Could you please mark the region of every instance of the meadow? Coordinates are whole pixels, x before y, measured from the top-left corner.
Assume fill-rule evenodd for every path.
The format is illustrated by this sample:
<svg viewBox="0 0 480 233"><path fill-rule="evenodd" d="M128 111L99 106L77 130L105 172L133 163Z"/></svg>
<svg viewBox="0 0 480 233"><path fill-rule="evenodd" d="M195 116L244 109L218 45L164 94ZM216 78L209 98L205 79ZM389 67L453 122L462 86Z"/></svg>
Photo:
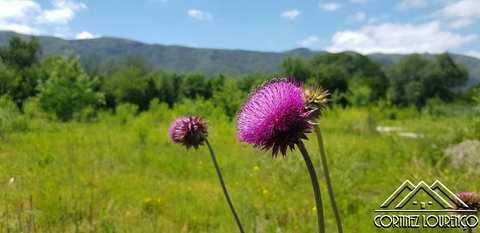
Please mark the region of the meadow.
<svg viewBox="0 0 480 233"><path fill-rule="evenodd" d="M115 113L100 111L96 117L67 122L52 121L27 109L25 114L16 116L10 125L3 124L0 151L0 232L208 232L212 233L239 232L224 197L207 148L189 150L171 142L167 135L168 128L174 118L183 115L198 115L207 119L210 126L209 136L231 197L247 232L316 232L316 225L313 195L307 170L298 150L288 153L287 157L272 158L271 154L256 150L250 146L237 142L235 123L208 101L195 100L177 104L171 110L166 104L153 101L147 111L137 114L134 105L121 104ZM395 109L334 107L327 110L320 121L334 190L345 232L425 232L424 229L380 229L373 226L374 211L407 179L416 184L422 180L430 184L438 179L453 191L479 191L478 164L464 164L455 169L451 165L451 159L443 153L446 148L469 139L479 139L480 112L477 106L459 114L418 114L415 108ZM328 199L315 134L309 134L305 143L315 165L319 177L326 217L327 232L336 232L335 223ZM375 129L379 126L401 127L403 132L413 132L418 138L407 137L392 133L380 133ZM463 229L431 229L426 232L464 232Z"/></svg>

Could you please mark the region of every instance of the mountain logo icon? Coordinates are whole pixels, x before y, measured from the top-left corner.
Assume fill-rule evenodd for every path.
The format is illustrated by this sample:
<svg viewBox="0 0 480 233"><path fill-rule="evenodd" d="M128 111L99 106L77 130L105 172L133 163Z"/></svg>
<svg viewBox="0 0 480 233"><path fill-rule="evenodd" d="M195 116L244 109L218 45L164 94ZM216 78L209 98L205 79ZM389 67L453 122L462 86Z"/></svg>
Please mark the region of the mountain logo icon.
<svg viewBox="0 0 480 233"><path fill-rule="evenodd" d="M377 212L472 212L472 210L468 210L468 206L443 184L437 180L431 185L429 185L423 181L421 181L416 185L415 185L407 179L404 183L399 186L395 192L379 207L384 210L374 210ZM415 206L420 206L416 209L406 209L406 204L410 202L419 192L424 192L425 196L430 196L431 201L420 202L414 201L411 203ZM393 202L398 199L401 194L406 194L394 208L395 209L390 208ZM433 206L433 205L441 207L437 209L428 209L427 206Z"/></svg>

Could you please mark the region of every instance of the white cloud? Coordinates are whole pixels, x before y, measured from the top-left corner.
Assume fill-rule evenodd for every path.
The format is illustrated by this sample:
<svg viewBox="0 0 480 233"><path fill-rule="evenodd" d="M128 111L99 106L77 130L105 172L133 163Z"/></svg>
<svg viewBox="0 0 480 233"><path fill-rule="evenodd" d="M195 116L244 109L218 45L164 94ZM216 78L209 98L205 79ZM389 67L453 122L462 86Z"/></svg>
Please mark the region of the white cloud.
<svg viewBox="0 0 480 233"><path fill-rule="evenodd" d="M302 13L296 9L294 9L292 10L286 11L281 14L281 17L290 19L294 19L300 15Z"/></svg>
<svg viewBox="0 0 480 233"><path fill-rule="evenodd" d="M0 19L7 20L5 19L14 20L20 20L27 18L29 15L34 14L41 11L41 9L40 5L33 1L4 0L2 1L0 0Z"/></svg>
<svg viewBox="0 0 480 233"><path fill-rule="evenodd" d="M319 6L322 10L329 11L334 11L340 8L341 6L342 8L342 5L337 3L320 3Z"/></svg>
<svg viewBox="0 0 480 233"><path fill-rule="evenodd" d="M12 23L8 22L0 21L0 30L13 31L19 33L31 35L35 35L44 34L45 32L44 30L36 28L31 27L27 25L18 24L16 23Z"/></svg>
<svg viewBox="0 0 480 233"><path fill-rule="evenodd" d="M472 50L468 51L465 55L477 58L478 59L480 59L480 51L475 50Z"/></svg>
<svg viewBox="0 0 480 233"><path fill-rule="evenodd" d="M350 0L351 3L358 3L363 4L367 3L368 0Z"/></svg>
<svg viewBox="0 0 480 233"><path fill-rule="evenodd" d="M76 11L80 10L85 9L87 8L85 4L83 3L79 3L72 0L53 0L52 3L52 4L55 8L62 9L70 9Z"/></svg>
<svg viewBox="0 0 480 233"><path fill-rule="evenodd" d="M478 0L461 0L459 1L453 2L445 6L442 10L443 15L452 18L463 18L476 17L480 17L480 1Z"/></svg>
<svg viewBox="0 0 480 233"><path fill-rule="evenodd" d="M54 7L51 9L43 9L35 0L0 0L0 30L11 30L19 33L34 34L47 34L48 32L45 27L47 25L64 25L64 28L76 16L76 12L87 8L85 4L71 0L53 0L50 4ZM65 32L69 31L64 29L59 31L56 28L54 33L58 36L62 35L62 37L69 37Z"/></svg>
<svg viewBox="0 0 480 233"><path fill-rule="evenodd" d="M76 15L75 11L79 11L87 8L84 3L78 3L73 1L67 0L55 0L51 2L55 9L50 10L46 10L42 12L42 14L37 17L37 23L42 24L60 24L64 25L73 19Z"/></svg>
<svg viewBox="0 0 480 233"><path fill-rule="evenodd" d="M192 9L188 11L188 15L193 18L201 20L210 20L214 17L208 12L205 12L205 13L200 10L196 9Z"/></svg>
<svg viewBox="0 0 480 233"><path fill-rule="evenodd" d="M319 41L318 37L312 36L311 36L306 39L300 42L299 41L299 46L304 47L308 47L314 44Z"/></svg>
<svg viewBox="0 0 480 233"><path fill-rule="evenodd" d="M466 27L472 24L473 22L474 24L474 21L470 19L460 19L458 20L457 20L449 24L448 23L448 27L454 29L459 28Z"/></svg>
<svg viewBox="0 0 480 233"><path fill-rule="evenodd" d="M438 21L432 21L432 22L419 25L392 23L388 23L372 26L364 26L359 30L353 31L349 30L337 32L332 38L332 45L325 50L332 52L339 52L349 50L357 51L363 54L367 54L379 52L386 53L397 53L401 54L430 52L428 53L441 53L451 49L459 47L460 45L477 39L477 35L471 34L465 36L442 30Z"/></svg>
<svg viewBox="0 0 480 233"><path fill-rule="evenodd" d="M361 12L359 12L355 14L348 17L348 21L353 22L358 21L362 21L366 19L366 17L365 13Z"/></svg>
<svg viewBox="0 0 480 233"><path fill-rule="evenodd" d="M425 7L427 4L426 0L403 0L403 1L397 4L396 7L397 10L407 10L411 8L414 8Z"/></svg>
<svg viewBox="0 0 480 233"><path fill-rule="evenodd" d="M50 10L44 11L42 15L37 18L37 23L42 24L64 24L62 25L68 24L69 21L75 17L75 13L73 10L69 9L53 9L55 10Z"/></svg>
<svg viewBox="0 0 480 233"><path fill-rule="evenodd" d="M79 40L84 39L91 39L98 38L101 36L99 35L94 35L87 31L84 31L80 33L75 36L75 39Z"/></svg>

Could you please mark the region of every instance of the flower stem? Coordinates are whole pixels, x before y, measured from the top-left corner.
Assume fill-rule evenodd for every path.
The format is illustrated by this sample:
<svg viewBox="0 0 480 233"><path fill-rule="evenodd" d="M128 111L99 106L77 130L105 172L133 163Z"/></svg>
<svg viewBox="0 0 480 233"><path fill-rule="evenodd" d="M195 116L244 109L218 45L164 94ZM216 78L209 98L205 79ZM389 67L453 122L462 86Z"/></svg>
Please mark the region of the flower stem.
<svg viewBox="0 0 480 233"><path fill-rule="evenodd" d="M328 166L325 153L322 136L320 128L318 124L314 124L314 129L316 133L317 137L318 144L320 152L323 168L325 178L329 197L334 215L336 221L337 229L338 232L341 233L343 232L341 221L339 213L338 208L335 201L333 190L329 174Z"/></svg>
<svg viewBox="0 0 480 233"><path fill-rule="evenodd" d="M206 143L209 149L215 168L221 184L223 191L231 210L235 218L237 224L241 233L245 232L241 222L233 204L231 200L224 182L223 179L220 169L216 160L215 154L211 145L207 137L202 133L200 133L200 135Z"/></svg>
<svg viewBox="0 0 480 233"><path fill-rule="evenodd" d="M324 217L322 201L321 194L317 177L314 166L306 149L302 141L298 142L298 147L303 157L308 170L310 176L313 189L316 207L317 217L318 232L321 233L325 233L325 228Z"/></svg>
<svg viewBox="0 0 480 233"><path fill-rule="evenodd" d="M472 228L468 226L467 227L467 233L472 233ZM467 225L470 224L470 219L469 217L467 221L469 221Z"/></svg>

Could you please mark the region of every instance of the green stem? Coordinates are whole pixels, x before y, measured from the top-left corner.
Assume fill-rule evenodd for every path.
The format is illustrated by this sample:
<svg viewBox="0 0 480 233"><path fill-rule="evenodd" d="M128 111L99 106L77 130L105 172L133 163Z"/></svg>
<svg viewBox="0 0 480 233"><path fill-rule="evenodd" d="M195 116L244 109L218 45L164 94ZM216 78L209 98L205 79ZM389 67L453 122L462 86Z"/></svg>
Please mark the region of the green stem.
<svg viewBox="0 0 480 233"><path fill-rule="evenodd" d="M316 207L317 217L318 232L321 233L325 233L325 228L324 217L322 201L321 194L317 177L314 166L306 149L302 141L300 141L298 145L299 150L300 150L303 157L308 170L310 176L313 189Z"/></svg>
<svg viewBox="0 0 480 233"><path fill-rule="evenodd" d="M467 233L472 233L472 227L471 229L468 225L467 227ZM468 220L470 224L470 217Z"/></svg>
<svg viewBox="0 0 480 233"><path fill-rule="evenodd" d="M221 184L223 191L231 210L235 218L237 224L241 233L245 232L239 217L231 200L224 182L223 179L220 169L216 160L215 154L211 145L207 137L202 133L200 133L200 135L206 143L209 149L215 168Z"/></svg>
<svg viewBox="0 0 480 233"><path fill-rule="evenodd" d="M328 166L325 153L322 136L320 128L318 124L315 124L314 127L315 132L316 132L318 144L320 152L323 168L325 178L329 197L334 215L336 222L338 232L341 233L343 232L341 221L339 213L338 208L335 201L333 190L329 174Z"/></svg>

